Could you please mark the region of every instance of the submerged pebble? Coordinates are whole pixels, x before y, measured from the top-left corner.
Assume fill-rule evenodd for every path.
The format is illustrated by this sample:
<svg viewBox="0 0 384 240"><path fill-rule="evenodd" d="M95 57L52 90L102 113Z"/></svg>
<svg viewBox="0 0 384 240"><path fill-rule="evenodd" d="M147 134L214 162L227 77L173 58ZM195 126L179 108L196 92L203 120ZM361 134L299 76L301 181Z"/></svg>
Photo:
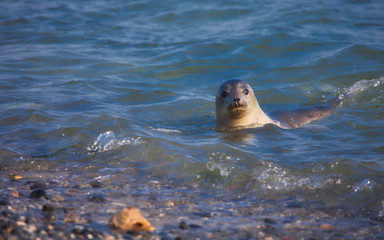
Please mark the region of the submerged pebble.
<svg viewBox="0 0 384 240"><path fill-rule="evenodd" d="M0 199L0 205L6 206L4 205L9 205L9 202L5 199Z"/></svg>
<svg viewBox="0 0 384 240"><path fill-rule="evenodd" d="M31 180L26 182L27 184L28 185L29 185L30 190L40 189L44 189L46 187L41 183L37 181Z"/></svg>
<svg viewBox="0 0 384 240"><path fill-rule="evenodd" d="M94 181L90 182L91 187L94 188L100 188L102 185L102 183L98 181Z"/></svg>
<svg viewBox="0 0 384 240"><path fill-rule="evenodd" d="M179 228L184 230L189 228L188 224L184 221L182 221L181 223L180 221Z"/></svg>
<svg viewBox="0 0 384 240"><path fill-rule="evenodd" d="M56 214L55 214L51 212L48 212L43 215L45 220L49 222L54 222L58 219L57 218Z"/></svg>
<svg viewBox="0 0 384 240"><path fill-rule="evenodd" d="M197 229L202 228L204 228L200 225L196 224L189 224L188 226L191 228Z"/></svg>
<svg viewBox="0 0 384 240"><path fill-rule="evenodd" d="M91 195L87 197L87 200L91 202L100 203L102 203L106 202L106 198L103 196L96 194L91 194Z"/></svg>
<svg viewBox="0 0 384 240"><path fill-rule="evenodd" d="M51 199L52 201L61 202L59 201L64 201L65 200L63 196L59 195L55 195L57 196L53 196Z"/></svg>
<svg viewBox="0 0 384 240"><path fill-rule="evenodd" d="M85 223L83 224L87 223L92 222L82 216L79 215L75 213L71 212L67 214L66 214L63 221L66 223Z"/></svg>
<svg viewBox="0 0 384 240"><path fill-rule="evenodd" d="M37 199L44 197L45 199L49 199L48 198L46 194L45 190L41 189L37 189L33 191L32 191L29 196L30 198Z"/></svg>
<svg viewBox="0 0 384 240"><path fill-rule="evenodd" d="M42 211L47 212L53 212L54 211L54 207L52 205L48 204L44 204L42 208Z"/></svg>
<svg viewBox="0 0 384 240"><path fill-rule="evenodd" d="M83 226L78 226L73 229L72 228L71 235L72 235L76 238L85 239L104 239L104 234L101 232L95 229L91 229Z"/></svg>

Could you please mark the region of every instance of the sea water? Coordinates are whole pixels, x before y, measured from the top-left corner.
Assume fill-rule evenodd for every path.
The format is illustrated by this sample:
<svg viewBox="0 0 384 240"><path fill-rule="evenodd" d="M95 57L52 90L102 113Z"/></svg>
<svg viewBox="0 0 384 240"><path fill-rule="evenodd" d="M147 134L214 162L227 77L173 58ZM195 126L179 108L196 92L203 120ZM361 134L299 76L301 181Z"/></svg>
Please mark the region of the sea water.
<svg viewBox="0 0 384 240"><path fill-rule="evenodd" d="M110 213L131 204L145 211L159 232L183 219L204 226L204 231L223 238L245 238L240 232L265 231L259 227L264 218L272 219L277 226L269 231L276 236L310 236L351 238L362 237L382 238L384 210L384 2L378 0L366 1L351 0L337 1L120 1L0 1L0 174L4 185L10 172L27 178L56 183L48 190L61 195L76 206L92 213L97 224L106 224ZM332 102L336 99L343 99L343 104L333 115L298 129L286 130L273 126L222 133L215 129L215 96L218 86L224 81L233 78L243 79L251 84L262 108L266 112ZM88 207L82 194L68 193L68 189L95 181L102 183L102 188L89 190L104 196L109 202L101 207ZM333 224L336 233L318 230L320 224Z"/></svg>

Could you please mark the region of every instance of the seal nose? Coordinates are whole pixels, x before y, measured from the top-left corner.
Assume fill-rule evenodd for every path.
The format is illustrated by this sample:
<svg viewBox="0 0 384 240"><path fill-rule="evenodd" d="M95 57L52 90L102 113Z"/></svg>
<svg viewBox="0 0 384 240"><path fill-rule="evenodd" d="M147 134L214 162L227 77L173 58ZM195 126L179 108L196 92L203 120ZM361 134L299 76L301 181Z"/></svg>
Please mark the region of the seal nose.
<svg viewBox="0 0 384 240"><path fill-rule="evenodd" d="M240 98L234 98L233 100L233 104L237 107L241 106L240 105Z"/></svg>

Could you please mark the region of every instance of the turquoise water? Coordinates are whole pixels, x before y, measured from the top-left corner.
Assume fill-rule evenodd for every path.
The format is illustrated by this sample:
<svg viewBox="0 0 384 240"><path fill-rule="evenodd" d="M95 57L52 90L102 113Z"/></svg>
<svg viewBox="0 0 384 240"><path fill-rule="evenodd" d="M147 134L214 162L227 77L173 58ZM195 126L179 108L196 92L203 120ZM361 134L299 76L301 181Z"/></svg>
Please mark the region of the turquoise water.
<svg viewBox="0 0 384 240"><path fill-rule="evenodd" d="M281 228L294 236L302 236L285 224L293 205L305 211L292 215L311 226L318 226L305 218L314 210L329 214L319 222L350 226L357 233L373 222L382 227L384 192L384 14L384 3L380 1L216 1L140 1L1 1L0 31L0 170L3 182L8 173L16 173L27 178L57 181L57 187L51 190L65 195L69 187L97 180L104 184L98 191L108 197L110 204L93 212L102 224L106 219L105 214L125 205L135 205L148 212L157 230L166 229L165 225L183 217L205 225L207 230L228 229L236 222L241 227L251 227L262 217L269 216L282 221ZM262 108L265 112L318 104L344 97L344 104L335 114L299 129L285 130L270 126L233 132L219 132L215 130L214 92L222 82L232 78L240 78L251 84ZM68 197L75 204L82 205L82 197ZM262 214L255 214L256 205L263 208ZM347 231L340 230L342 237L351 237ZM238 232L228 230L231 237Z"/></svg>

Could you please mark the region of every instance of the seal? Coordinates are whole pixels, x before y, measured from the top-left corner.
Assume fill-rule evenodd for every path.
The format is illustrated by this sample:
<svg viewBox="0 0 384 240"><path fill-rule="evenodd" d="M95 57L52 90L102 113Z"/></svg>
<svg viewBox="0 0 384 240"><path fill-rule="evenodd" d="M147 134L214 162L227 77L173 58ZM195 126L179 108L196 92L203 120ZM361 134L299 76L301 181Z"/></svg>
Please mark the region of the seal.
<svg viewBox="0 0 384 240"><path fill-rule="evenodd" d="M253 90L249 84L242 80L237 79L233 79L222 83L217 92L216 97L216 128L220 130L229 129L252 128L261 127L268 124L273 124L281 128L290 129L301 127L313 121L330 115L336 110L336 106L323 105L319 105L282 111L276 111L266 114L260 107Z"/></svg>

